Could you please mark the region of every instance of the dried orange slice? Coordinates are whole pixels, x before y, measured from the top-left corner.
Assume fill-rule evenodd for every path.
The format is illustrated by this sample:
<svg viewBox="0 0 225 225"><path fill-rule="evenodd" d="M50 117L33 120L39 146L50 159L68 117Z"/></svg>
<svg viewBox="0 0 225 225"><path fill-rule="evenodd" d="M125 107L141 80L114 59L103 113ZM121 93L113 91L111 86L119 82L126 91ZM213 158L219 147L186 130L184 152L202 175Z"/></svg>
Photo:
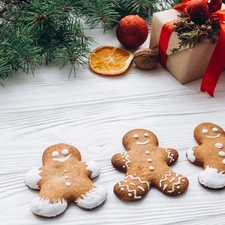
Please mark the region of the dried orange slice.
<svg viewBox="0 0 225 225"><path fill-rule="evenodd" d="M127 71L133 59L133 54L130 52L124 49L119 48L112 46L100 46L92 51L89 56L89 66L91 70L98 74L105 75L119 75Z"/></svg>

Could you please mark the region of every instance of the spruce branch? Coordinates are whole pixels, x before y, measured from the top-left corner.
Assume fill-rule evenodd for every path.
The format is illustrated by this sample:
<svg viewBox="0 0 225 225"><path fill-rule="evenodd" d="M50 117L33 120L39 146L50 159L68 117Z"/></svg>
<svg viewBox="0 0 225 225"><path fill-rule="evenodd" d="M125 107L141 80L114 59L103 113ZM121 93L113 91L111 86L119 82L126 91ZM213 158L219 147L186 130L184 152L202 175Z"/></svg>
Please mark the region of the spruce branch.
<svg viewBox="0 0 225 225"><path fill-rule="evenodd" d="M103 27L103 32L114 27L123 16L130 14L137 14L146 19L151 18L152 13L160 10L160 5L158 0L81 0L79 1L69 0L5 0L0 2L0 79L5 79L12 76L16 71L21 70L26 73L30 72L34 74L35 69L43 65L43 61L47 64L52 61L56 61L59 65L59 69L63 69L66 65L71 64L71 71L69 75L75 72L76 66L87 67L87 57L90 52L90 45L95 42L93 38L85 35L85 30L83 26L85 24L91 29L97 26ZM177 0L167 0L168 5Z"/></svg>

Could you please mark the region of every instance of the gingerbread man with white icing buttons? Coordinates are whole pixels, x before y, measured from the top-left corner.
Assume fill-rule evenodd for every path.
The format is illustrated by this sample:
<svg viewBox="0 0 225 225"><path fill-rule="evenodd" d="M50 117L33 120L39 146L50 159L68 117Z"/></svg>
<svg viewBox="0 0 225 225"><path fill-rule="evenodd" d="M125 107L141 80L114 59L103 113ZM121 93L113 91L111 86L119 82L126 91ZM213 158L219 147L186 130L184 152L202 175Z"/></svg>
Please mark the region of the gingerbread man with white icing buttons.
<svg viewBox="0 0 225 225"><path fill-rule="evenodd" d="M220 189L225 187L225 132L221 127L217 125L212 123L205 122L198 125L194 130L194 136L196 140L199 145L191 148L187 151L187 159L194 164L204 167L204 171L200 173L198 178L200 184L206 187L214 189Z"/></svg>
<svg viewBox="0 0 225 225"><path fill-rule="evenodd" d="M103 203L107 196L107 191L104 186L94 185L91 180L99 175L100 171L100 166L96 163L91 161L87 162L81 162L81 156L79 150L70 145L61 143L61 144L52 145L44 151L42 159L43 165L42 167L28 171L25 177L25 183L29 188L40 190L39 196L32 200L31 205L31 210L34 214L45 217L54 217L64 212L66 209L69 203L74 201L79 207L86 209L91 209L96 207Z"/></svg>
<svg viewBox="0 0 225 225"><path fill-rule="evenodd" d="M115 154L111 160L113 166L117 169L126 173L126 175L124 179L116 183L114 187L114 192L121 200L130 201L142 199L148 192L151 186L155 187L163 193L167 195L178 195L183 193L187 188L189 183L187 178L180 174L174 172L169 166L174 164L178 157L178 153L175 149L169 148L162 148L158 147L158 139L154 133L145 129L134 129L125 134L122 141L123 145L127 151L125 152Z"/></svg>

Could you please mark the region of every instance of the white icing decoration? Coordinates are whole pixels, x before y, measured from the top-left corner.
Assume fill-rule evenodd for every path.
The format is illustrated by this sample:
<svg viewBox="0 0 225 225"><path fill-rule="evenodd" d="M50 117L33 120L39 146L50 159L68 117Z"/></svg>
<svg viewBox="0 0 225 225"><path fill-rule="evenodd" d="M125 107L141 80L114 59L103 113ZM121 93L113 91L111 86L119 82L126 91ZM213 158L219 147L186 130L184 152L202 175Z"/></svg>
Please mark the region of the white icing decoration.
<svg viewBox="0 0 225 225"><path fill-rule="evenodd" d="M131 185L136 186L135 183L131 182L130 183Z"/></svg>
<svg viewBox="0 0 225 225"><path fill-rule="evenodd" d="M52 154L53 157L59 156L59 152L57 151L53 151Z"/></svg>
<svg viewBox="0 0 225 225"><path fill-rule="evenodd" d="M71 186L71 183L69 182L67 182L65 183L67 187Z"/></svg>
<svg viewBox="0 0 225 225"><path fill-rule="evenodd" d="M37 169L39 168L35 168L31 170L26 173L25 178L25 182L27 186L33 189L39 190L40 189L38 185L39 181L43 178L40 176L41 170Z"/></svg>
<svg viewBox="0 0 225 225"><path fill-rule="evenodd" d="M190 162L195 162L196 158L194 155L194 148L189 148L187 152L187 157Z"/></svg>
<svg viewBox="0 0 225 225"><path fill-rule="evenodd" d="M146 133L145 132L144 137L148 137L149 135L150 134Z"/></svg>
<svg viewBox="0 0 225 225"><path fill-rule="evenodd" d="M99 164L93 161L88 161L85 163L87 166L87 168L86 169L92 172L91 175L91 179L95 178L96 177L100 174L100 168Z"/></svg>
<svg viewBox="0 0 225 225"><path fill-rule="evenodd" d="M134 134L133 138L136 139L140 138L139 137L139 135L138 134Z"/></svg>
<svg viewBox="0 0 225 225"><path fill-rule="evenodd" d="M218 154L222 157L225 157L225 152L224 151L220 151Z"/></svg>
<svg viewBox="0 0 225 225"><path fill-rule="evenodd" d="M64 173L68 172L66 171L68 170L64 170Z"/></svg>
<svg viewBox="0 0 225 225"><path fill-rule="evenodd" d="M68 179L70 177L66 176L65 175L65 179Z"/></svg>
<svg viewBox="0 0 225 225"><path fill-rule="evenodd" d="M203 185L210 188L215 188L215 189L219 188L223 188L225 185L225 174L222 173L225 171L223 171L219 173L218 174L218 170L215 168L214 168L207 166L205 170L199 174L199 182Z"/></svg>
<svg viewBox="0 0 225 225"><path fill-rule="evenodd" d="M107 196L107 189L103 186L97 185L94 187L88 192L82 195L81 198L77 199L75 202L79 207L87 209L91 209L96 207L102 204L105 200Z"/></svg>
<svg viewBox="0 0 225 225"><path fill-rule="evenodd" d="M219 149L223 148L223 144L221 143L217 143L216 142L215 147Z"/></svg>
<svg viewBox="0 0 225 225"><path fill-rule="evenodd" d="M172 175L171 172L172 171L169 171L165 174L164 178L163 176L159 183L160 188L161 187L163 182L168 180L168 177Z"/></svg>
<svg viewBox="0 0 225 225"><path fill-rule="evenodd" d="M53 158L54 161L61 162L62 163L68 160L71 156L71 154L66 157L62 158Z"/></svg>
<svg viewBox="0 0 225 225"><path fill-rule="evenodd" d="M131 197L133 195L130 193L128 193L128 196Z"/></svg>
<svg viewBox="0 0 225 225"><path fill-rule="evenodd" d="M127 180L125 179L130 178L133 180L137 180L142 184L146 184L148 188L149 191L150 185L149 187L149 182L141 180L141 178L136 176L137 175L131 176L133 175L127 175L123 181L122 179L122 182L126 182L126 184L121 184L121 182L118 182L119 187L120 185L120 191L122 187L124 191L124 188L126 188L128 192L129 197L130 196L133 196L135 200L136 199L141 199L142 197L143 196L138 196L136 190L134 189L131 190L128 184L127 185ZM139 186L138 185L138 189L142 189L140 190L145 191L145 189L143 187ZM130 184L132 183L131 181Z"/></svg>
<svg viewBox="0 0 225 225"><path fill-rule="evenodd" d="M223 158L222 163L225 164L225 159L224 160Z"/></svg>
<svg viewBox="0 0 225 225"><path fill-rule="evenodd" d="M130 164L129 156L128 152L125 152L121 153L123 159L124 157L126 161L125 166L122 167L125 168L125 167L129 168L129 162Z"/></svg>
<svg viewBox="0 0 225 225"><path fill-rule="evenodd" d="M68 155L69 154L69 150L68 149L64 149L60 152L64 155Z"/></svg>
<svg viewBox="0 0 225 225"><path fill-rule="evenodd" d="M210 136L206 135L206 137L212 139L220 137L220 134L214 136Z"/></svg>
<svg viewBox="0 0 225 225"><path fill-rule="evenodd" d="M175 160L173 159L175 158L171 157L175 155L171 154L171 153L169 149L165 149L166 154L167 152L168 157L170 160L169 164L170 163Z"/></svg>
<svg viewBox="0 0 225 225"><path fill-rule="evenodd" d="M144 193L145 189L143 187L139 186L138 185L138 189L142 190Z"/></svg>
<svg viewBox="0 0 225 225"><path fill-rule="evenodd" d="M172 189L166 192L171 193L175 191L175 187L176 185L180 185L181 183L181 179L183 182L183 176L179 176L181 177L178 177L178 181L173 183ZM178 186L179 188L181 187L179 186ZM180 194L180 192L177 193Z"/></svg>
<svg viewBox="0 0 225 225"><path fill-rule="evenodd" d="M208 130L206 129L202 129L202 133L204 134L208 133Z"/></svg>
<svg viewBox="0 0 225 225"><path fill-rule="evenodd" d="M152 166L150 166L149 169L150 171L154 171L154 167Z"/></svg>
<svg viewBox="0 0 225 225"><path fill-rule="evenodd" d="M178 177L178 181L173 183L172 188L172 189L167 191L167 193L171 193L175 191L175 186L180 185L181 183L181 181L185 181L185 179L183 179L184 177L178 174L176 174L174 178L173 176L170 181L171 182L173 182L175 179L175 177ZM171 174L172 171L171 170L167 172L164 177L163 176L159 183L159 187L162 187L162 183L166 181L168 181L168 177L172 176L172 172ZM166 189L168 185L166 184L164 184L163 189L164 190ZM180 189L180 186L179 187Z"/></svg>
<svg viewBox="0 0 225 225"><path fill-rule="evenodd" d="M32 200L30 205L31 209L32 212L37 215L47 217L52 217L56 216L60 214L66 210L68 204L64 199L60 199L52 203L51 203L49 199L45 199L38 197L37 197Z"/></svg>
<svg viewBox="0 0 225 225"><path fill-rule="evenodd" d="M217 127L215 127L212 129L214 132L218 132L219 131Z"/></svg>
<svg viewBox="0 0 225 225"><path fill-rule="evenodd" d="M152 159L150 158L147 159L148 162L152 162Z"/></svg>
<svg viewBox="0 0 225 225"><path fill-rule="evenodd" d="M148 144L150 140L148 140L144 142L136 142L137 145L144 145Z"/></svg>
<svg viewBox="0 0 225 225"><path fill-rule="evenodd" d="M119 189L122 191L124 191L124 188L122 187Z"/></svg>
<svg viewBox="0 0 225 225"><path fill-rule="evenodd" d="M145 151L145 154L148 155L150 154L150 151Z"/></svg>

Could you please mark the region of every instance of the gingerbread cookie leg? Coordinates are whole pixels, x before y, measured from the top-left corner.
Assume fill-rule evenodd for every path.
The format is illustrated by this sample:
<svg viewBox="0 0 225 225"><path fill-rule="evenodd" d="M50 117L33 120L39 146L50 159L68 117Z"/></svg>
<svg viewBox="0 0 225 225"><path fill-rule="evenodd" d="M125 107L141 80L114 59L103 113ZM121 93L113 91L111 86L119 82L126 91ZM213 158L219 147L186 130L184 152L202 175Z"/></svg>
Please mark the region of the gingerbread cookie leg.
<svg viewBox="0 0 225 225"><path fill-rule="evenodd" d="M150 188L150 183L142 178L138 176L135 174L127 174L125 178L117 183L114 187L114 193L121 199L126 201L128 200L132 201L134 200L138 200L144 197Z"/></svg>
<svg viewBox="0 0 225 225"><path fill-rule="evenodd" d="M83 196L75 201L75 202L79 207L87 209L91 209L96 207L102 204L106 199L107 195L107 191L105 187L104 186L96 185L88 192L82 195Z"/></svg>
<svg viewBox="0 0 225 225"><path fill-rule="evenodd" d="M179 174L174 172L170 169L168 167L168 171L163 175L162 175L160 180L157 180L157 181L154 186L159 189L162 193L169 195L177 195L181 194L187 189L189 182L187 178Z"/></svg>
<svg viewBox="0 0 225 225"><path fill-rule="evenodd" d="M66 201L63 199L59 199L56 201L52 202L48 199L46 199L39 197L37 197L32 200L30 205L31 209L32 212L37 215L47 217L54 217L64 212L66 209L68 205L67 201Z"/></svg>
<svg viewBox="0 0 225 225"><path fill-rule="evenodd" d="M199 174L199 183L206 187L214 189L219 189L225 187L225 171L223 171L219 173L218 170L218 169L207 166L204 171Z"/></svg>
<svg viewBox="0 0 225 225"><path fill-rule="evenodd" d="M35 168L31 170L26 173L25 178L25 184L30 188L35 190L39 190L40 189L38 185L38 182L43 178L40 176L41 170L39 168Z"/></svg>

